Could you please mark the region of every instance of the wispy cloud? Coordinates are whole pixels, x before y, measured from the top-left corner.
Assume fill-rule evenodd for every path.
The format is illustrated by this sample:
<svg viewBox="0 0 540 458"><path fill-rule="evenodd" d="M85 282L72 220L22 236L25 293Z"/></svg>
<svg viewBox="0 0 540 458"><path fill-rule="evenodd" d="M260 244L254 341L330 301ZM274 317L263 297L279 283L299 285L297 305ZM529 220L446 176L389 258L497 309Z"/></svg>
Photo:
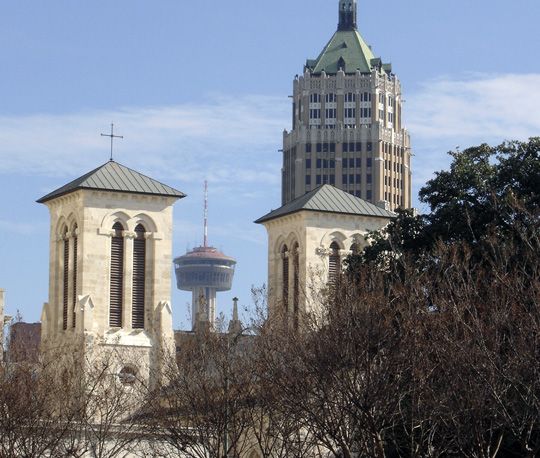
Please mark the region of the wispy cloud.
<svg viewBox="0 0 540 458"><path fill-rule="evenodd" d="M406 109L406 115L411 130L418 139L432 140L451 138L456 141L488 141L508 139L523 139L540 132L540 90L540 74L476 75L459 78L442 78L424 83L419 93L411 94Z"/></svg>
<svg viewBox="0 0 540 458"><path fill-rule="evenodd" d="M412 136L413 149L416 154L413 173L414 185L417 191L432 175L434 171L444 168L450 160L446 152L457 147L464 148L483 143L496 144L505 140L525 140L532 136L540 136L540 74L513 74L497 75L474 74L455 77L444 77L423 83L418 92L407 94L407 102L404 111L404 117Z"/></svg>
<svg viewBox="0 0 540 458"><path fill-rule="evenodd" d="M281 147L281 131L290 124L290 105L285 97L259 96L228 97L212 96L199 103L160 107L129 107L108 111L94 111L55 115L45 114L14 117L0 117L0 173L38 174L66 178L90 169L108 158L107 139L101 138L99 133L107 130L107 123L112 119L126 139L118 141L115 147L117 160L147 173L181 183L188 192L193 185L197 189L203 179L209 179L214 190L225 196L233 184L236 198L262 199L272 189L278 189L280 158L276 150ZM412 135L413 148L417 155L414 165L414 182L416 190L437 170L449 163L445 152L458 146L462 148L484 142L493 144L506 139L521 139L540 134L540 74L513 74L497 75L474 74L443 77L423 83L415 93L408 93L403 116Z"/></svg>
<svg viewBox="0 0 540 458"><path fill-rule="evenodd" d="M107 130L109 121L114 119L119 133L126 139L117 141L115 148L117 160L133 167L188 183L200 182L204 177L216 183L223 183L233 179L237 182L278 184L279 178L275 171L279 166L280 133L289 121L287 98L263 96L227 97L215 96L200 103L166 107L129 107L111 111L97 111L58 115L47 114L13 117L0 117L0 173L40 174L58 176L71 176L108 159L108 141L98 134Z"/></svg>

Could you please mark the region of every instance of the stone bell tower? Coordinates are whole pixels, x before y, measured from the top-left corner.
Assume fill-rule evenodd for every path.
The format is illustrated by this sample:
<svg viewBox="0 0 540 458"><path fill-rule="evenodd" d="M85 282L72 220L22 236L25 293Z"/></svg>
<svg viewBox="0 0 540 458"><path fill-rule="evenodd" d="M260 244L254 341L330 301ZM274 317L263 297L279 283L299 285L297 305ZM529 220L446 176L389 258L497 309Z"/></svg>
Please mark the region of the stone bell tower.
<svg viewBox="0 0 540 458"><path fill-rule="evenodd" d="M41 351L76 356L81 360L93 355L114 354L117 359L111 367L119 374L127 373L137 377L151 385L159 375L163 354L175 352L170 299L172 250L173 204L185 194L111 160L103 165L38 200L50 209L50 222L49 301L43 306Z"/></svg>

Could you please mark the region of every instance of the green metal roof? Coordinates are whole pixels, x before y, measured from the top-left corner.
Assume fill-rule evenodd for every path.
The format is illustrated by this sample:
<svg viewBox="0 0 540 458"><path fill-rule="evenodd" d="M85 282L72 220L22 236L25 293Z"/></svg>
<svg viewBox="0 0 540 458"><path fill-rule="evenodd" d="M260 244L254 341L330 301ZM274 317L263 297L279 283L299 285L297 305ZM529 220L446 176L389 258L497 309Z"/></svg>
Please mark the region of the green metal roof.
<svg viewBox="0 0 540 458"><path fill-rule="evenodd" d="M37 201L39 203L44 203L53 199L80 189L84 189L152 195L181 198L185 197L185 194L177 190L113 161L110 161L105 164L48 194Z"/></svg>
<svg viewBox="0 0 540 458"><path fill-rule="evenodd" d="M254 222L258 224L266 222L279 217L305 210L310 211L377 217L388 218L395 218L396 214L384 209L335 187L330 185L322 185L276 210L272 211Z"/></svg>
<svg viewBox="0 0 540 458"><path fill-rule="evenodd" d="M328 74L336 74L341 67L345 73L354 73L358 70L363 73L371 73L373 66L371 61L376 58L371 50L357 30L350 30L342 31L338 30L331 39L317 59L307 61L306 65L313 73L320 74L323 70Z"/></svg>

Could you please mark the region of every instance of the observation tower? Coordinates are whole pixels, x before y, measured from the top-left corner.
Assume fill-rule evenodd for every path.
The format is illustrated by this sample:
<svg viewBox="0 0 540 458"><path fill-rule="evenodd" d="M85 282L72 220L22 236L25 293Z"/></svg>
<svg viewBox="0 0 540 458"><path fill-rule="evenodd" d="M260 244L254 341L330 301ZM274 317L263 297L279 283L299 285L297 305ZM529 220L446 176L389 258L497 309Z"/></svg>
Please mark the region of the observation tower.
<svg viewBox="0 0 540 458"><path fill-rule="evenodd" d="M174 260L178 290L192 291L192 326L194 331L199 322L207 322L212 329L215 323L216 309L216 293L231 290L235 270L236 262L233 258L227 256L215 248L208 245L208 191L207 182L205 182L204 217L204 240L203 245L192 250Z"/></svg>

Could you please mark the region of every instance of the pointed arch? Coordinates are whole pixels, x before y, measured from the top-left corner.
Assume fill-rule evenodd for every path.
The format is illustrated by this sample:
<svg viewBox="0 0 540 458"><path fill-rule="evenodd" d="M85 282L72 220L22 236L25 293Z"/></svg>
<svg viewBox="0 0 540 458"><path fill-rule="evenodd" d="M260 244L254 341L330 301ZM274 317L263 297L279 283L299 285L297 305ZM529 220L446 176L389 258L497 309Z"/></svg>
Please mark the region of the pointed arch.
<svg viewBox="0 0 540 458"><path fill-rule="evenodd" d="M112 227L114 233L111 239L110 277L109 323L110 327L122 327L123 298L124 272L124 239L123 235L124 227L120 222L116 222Z"/></svg>
<svg viewBox="0 0 540 458"><path fill-rule="evenodd" d="M133 269L132 302L132 329L145 329L145 313L146 269L146 237L145 239L146 229L142 224L138 224L135 228L135 238L133 244Z"/></svg>
<svg viewBox="0 0 540 458"><path fill-rule="evenodd" d="M137 226L141 225L145 228L146 232L151 232L155 233L159 231L153 218L148 215L144 213L136 214L129 222L131 226L132 223L135 227L135 232Z"/></svg>
<svg viewBox="0 0 540 458"><path fill-rule="evenodd" d="M341 267L340 248L339 244L335 241L330 244L329 263L329 273L328 282L331 284L335 284L339 275L341 271Z"/></svg>

